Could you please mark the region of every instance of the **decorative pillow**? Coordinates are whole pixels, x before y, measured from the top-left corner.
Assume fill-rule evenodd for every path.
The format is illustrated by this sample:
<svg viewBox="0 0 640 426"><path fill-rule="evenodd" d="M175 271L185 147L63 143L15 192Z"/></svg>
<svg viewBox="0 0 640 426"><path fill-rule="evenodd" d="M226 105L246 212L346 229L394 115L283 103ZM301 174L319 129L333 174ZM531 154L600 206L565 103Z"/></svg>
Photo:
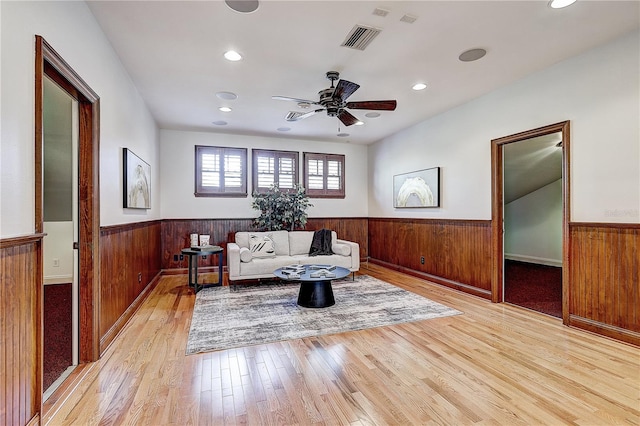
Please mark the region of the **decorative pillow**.
<svg viewBox="0 0 640 426"><path fill-rule="evenodd" d="M241 248L240 249L240 258L241 262L249 262L252 260L253 256L249 248L243 247Z"/></svg>
<svg viewBox="0 0 640 426"><path fill-rule="evenodd" d="M276 256L274 244L272 237L266 236L250 235L249 242L249 247L251 254L253 258L268 258Z"/></svg>
<svg viewBox="0 0 640 426"><path fill-rule="evenodd" d="M332 249L333 253L343 256L349 256L351 253L351 248L349 245L345 244L338 243L334 243L333 245L332 243Z"/></svg>

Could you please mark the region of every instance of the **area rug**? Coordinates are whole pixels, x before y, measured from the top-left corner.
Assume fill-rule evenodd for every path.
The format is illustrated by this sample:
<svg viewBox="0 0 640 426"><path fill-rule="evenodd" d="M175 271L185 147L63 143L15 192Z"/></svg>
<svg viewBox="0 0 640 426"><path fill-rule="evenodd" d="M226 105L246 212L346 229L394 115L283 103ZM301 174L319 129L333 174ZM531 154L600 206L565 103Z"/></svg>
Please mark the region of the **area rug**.
<svg viewBox="0 0 640 426"><path fill-rule="evenodd" d="M336 303L332 307L318 309L299 307L296 302L300 284L283 282L254 286L237 285L235 292L232 287L214 287L204 289L198 292L193 313L186 352L192 354L300 338L358 330L461 314L461 312L372 277L364 275L356 277L354 282L351 278L333 282L333 290Z"/></svg>

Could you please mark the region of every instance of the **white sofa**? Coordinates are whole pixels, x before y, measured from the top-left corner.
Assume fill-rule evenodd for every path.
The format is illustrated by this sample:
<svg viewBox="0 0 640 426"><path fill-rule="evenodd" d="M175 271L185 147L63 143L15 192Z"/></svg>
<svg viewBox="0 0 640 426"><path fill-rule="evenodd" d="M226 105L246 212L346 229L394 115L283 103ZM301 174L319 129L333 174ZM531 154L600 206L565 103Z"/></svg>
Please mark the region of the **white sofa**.
<svg viewBox="0 0 640 426"><path fill-rule="evenodd" d="M235 241L227 244L227 258L228 276L230 281L258 279L263 278L273 278L273 271L281 267L293 264L299 264L308 265L313 264L332 265L344 267L353 272L358 271L360 266L359 244L338 239L335 231L331 231L332 239L332 250L334 254L330 255L308 256L315 231L269 231L267 232L236 232ZM252 236L255 240L266 236L272 241L275 254L270 257L256 257L251 253L250 240Z"/></svg>

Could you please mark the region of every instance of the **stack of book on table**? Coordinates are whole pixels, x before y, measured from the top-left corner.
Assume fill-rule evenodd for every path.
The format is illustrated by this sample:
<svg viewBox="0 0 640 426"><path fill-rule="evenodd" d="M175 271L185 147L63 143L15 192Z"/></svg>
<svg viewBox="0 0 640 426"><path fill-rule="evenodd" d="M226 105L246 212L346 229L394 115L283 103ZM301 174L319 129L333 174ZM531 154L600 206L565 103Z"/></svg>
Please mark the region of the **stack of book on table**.
<svg viewBox="0 0 640 426"><path fill-rule="evenodd" d="M336 277L335 273L331 272L331 271L335 270L336 266L321 266L313 265L309 267L313 272L310 273L310 278L334 278Z"/></svg>
<svg viewBox="0 0 640 426"><path fill-rule="evenodd" d="M285 266L281 268L282 274L286 276L287 279L299 279L301 275L305 273L306 271L305 266L303 265L296 264L294 265Z"/></svg>

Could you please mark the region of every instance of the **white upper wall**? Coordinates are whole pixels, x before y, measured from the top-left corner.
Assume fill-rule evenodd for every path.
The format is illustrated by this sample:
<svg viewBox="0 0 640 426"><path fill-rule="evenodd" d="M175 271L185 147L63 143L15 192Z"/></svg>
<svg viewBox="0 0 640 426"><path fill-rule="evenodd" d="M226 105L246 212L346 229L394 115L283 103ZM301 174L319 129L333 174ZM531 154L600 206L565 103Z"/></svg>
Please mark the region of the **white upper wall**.
<svg viewBox="0 0 640 426"><path fill-rule="evenodd" d="M119 224L160 218L159 161L158 134L157 127L145 104L107 39L84 2L1 2L1 85L0 196L0 238L30 234L35 230L34 207L34 56L35 35L42 35L52 46L100 97L100 203L101 225ZM151 210L126 210L122 208L122 147L129 148L151 165L152 183Z"/></svg>
<svg viewBox="0 0 640 426"><path fill-rule="evenodd" d="M491 140L566 120L571 120L571 185L572 221L638 223L640 218L640 33L635 32L613 42L567 60L416 125L372 145L369 150L369 217L401 217L491 220ZM441 166L441 209L393 209L392 204L392 175L428 168Z"/></svg>
<svg viewBox="0 0 640 426"><path fill-rule="evenodd" d="M251 191L251 148L295 151L299 152L300 181L302 182L303 163L302 152L345 154L346 199L310 199L313 205L308 212L310 217L367 217L367 146L359 145L261 137L185 131L161 130L160 135L161 145L160 154L162 174L160 183L162 188L162 217L174 219L179 218L252 218L258 216L258 212L251 207L252 197L240 198L216 197L194 197L195 145L201 145L248 148L247 157L249 168L247 177L249 195Z"/></svg>

